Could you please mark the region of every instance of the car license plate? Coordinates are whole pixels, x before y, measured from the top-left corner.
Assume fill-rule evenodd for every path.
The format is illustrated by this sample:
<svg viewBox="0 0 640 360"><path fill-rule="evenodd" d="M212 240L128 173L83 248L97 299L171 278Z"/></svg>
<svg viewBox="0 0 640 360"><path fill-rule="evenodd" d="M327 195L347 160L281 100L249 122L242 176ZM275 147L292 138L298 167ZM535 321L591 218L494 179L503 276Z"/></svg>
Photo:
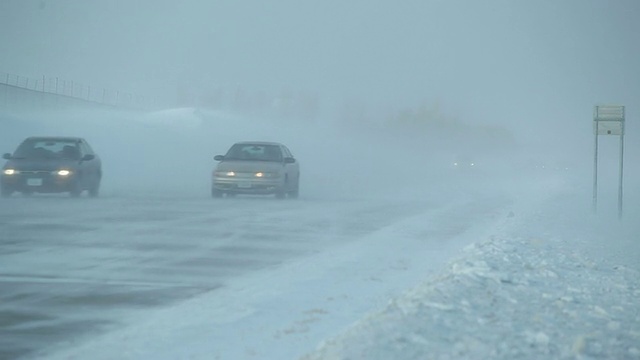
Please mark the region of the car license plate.
<svg viewBox="0 0 640 360"><path fill-rule="evenodd" d="M42 186L42 179L40 178L28 178L27 181L27 185L30 186Z"/></svg>
<svg viewBox="0 0 640 360"><path fill-rule="evenodd" d="M251 183L249 182L244 182L242 183L238 183L237 187L240 188L251 188Z"/></svg>

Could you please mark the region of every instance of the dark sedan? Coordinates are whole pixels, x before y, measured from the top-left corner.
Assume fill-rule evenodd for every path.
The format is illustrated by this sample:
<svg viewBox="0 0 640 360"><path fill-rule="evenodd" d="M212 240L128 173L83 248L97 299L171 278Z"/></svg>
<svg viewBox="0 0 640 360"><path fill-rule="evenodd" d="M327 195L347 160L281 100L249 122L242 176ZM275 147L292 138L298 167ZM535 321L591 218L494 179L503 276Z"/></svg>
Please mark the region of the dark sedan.
<svg viewBox="0 0 640 360"><path fill-rule="evenodd" d="M76 197L86 190L91 197L98 196L102 174L101 160L85 139L76 137L29 137L20 144L13 154L7 153L2 156L7 161L3 167L0 182L0 192L3 197L7 197L17 191L27 195L34 193L52 193L67 192L72 196Z"/></svg>

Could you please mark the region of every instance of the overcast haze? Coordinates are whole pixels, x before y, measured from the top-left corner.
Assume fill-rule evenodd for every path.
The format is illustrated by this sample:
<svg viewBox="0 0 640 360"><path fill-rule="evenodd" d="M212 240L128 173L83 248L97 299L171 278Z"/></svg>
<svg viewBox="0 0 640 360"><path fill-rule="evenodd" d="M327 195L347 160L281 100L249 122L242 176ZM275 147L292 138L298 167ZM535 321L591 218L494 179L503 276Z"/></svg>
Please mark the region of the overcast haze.
<svg viewBox="0 0 640 360"><path fill-rule="evenodd" d="M640 3L633 0L603 1L368 1L196 1L143 0L137 1L3 0L0 4L0 66L4 72L34 77L55 76L79 82L155 96L174 96L177 91L203 92L216 86L278 92L283 90L317 92L323 105L353 99L385 109L439 103L451 114L472 121L533 124L552 123L564 129L590 120L592 106L600 101L628 104L640 97L640 48L636 39L640 38Z"/></svg>

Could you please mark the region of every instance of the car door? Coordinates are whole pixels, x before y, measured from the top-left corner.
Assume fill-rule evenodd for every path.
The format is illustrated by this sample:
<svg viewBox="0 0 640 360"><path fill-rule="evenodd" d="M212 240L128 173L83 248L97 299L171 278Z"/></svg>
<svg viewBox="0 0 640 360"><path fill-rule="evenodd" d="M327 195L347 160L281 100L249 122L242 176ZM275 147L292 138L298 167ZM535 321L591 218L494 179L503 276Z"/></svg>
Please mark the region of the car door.
<svg viewBox="0 0 640 360"><path fill-rule="evenodd" d="M87 155L93 155L94 158L89 160L81 160L80 163L84 179L83 179L85 186L90 187L100 181L101 171L100 166L101 168L100 160L93 151L89 144L84 140L80 140L79 143L81 151L81 156L83 157Z"/></svg>
<svg viewBox="0 0 640 360"><path fill-rule="evenodd" d="M299 179L299 164L296 159L294 163L285 163L285 171L288 177L290 186L293 186L298 183ZM288 148L283 145L281 147L285 158L291 158L295 159L295 158Z"/></svg>

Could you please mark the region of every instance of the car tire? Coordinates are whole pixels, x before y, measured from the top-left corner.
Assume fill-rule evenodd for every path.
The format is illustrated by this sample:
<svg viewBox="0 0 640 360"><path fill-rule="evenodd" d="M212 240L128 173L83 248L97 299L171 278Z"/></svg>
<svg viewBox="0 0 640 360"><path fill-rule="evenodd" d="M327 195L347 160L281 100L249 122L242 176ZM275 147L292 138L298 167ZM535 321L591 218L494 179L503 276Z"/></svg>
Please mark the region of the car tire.
<svg viewBox="0 0 640 360"><path fill-rule="evenodd" d="M214 187L212 187L211 190L211 196L214 198L220 198L224 195L223 194L221 191Z"/></svg>
<svg viewBox="0 0 640 360"><path fill-rule="evenodd" d="M278 199L282 199L286 198L286 192L284 188L280 189L278 189L275 193L275 197Z"/></svg>
<svg viewBox="0 0 640 360"><path fill-rule="evenodd" d="M70 197L72 197L76 198L81 196L82 191L82 187L80 185L80 181L77 181L72 187L72 188L69 192Z"/></svg>
<svg viewBox="0 0 640 360"><path fill-rule="evenodd" d="M98 197L99 195L99 193L100 183L95 184L93 187L88 190L88 193L90 197Z"/></svg>
<svg viewBox="0 0 640 360"><path fill-rule="evenodd" d="M285 177L284 182L280 187L276 189L275 193L275 197L278 199L282 199L286 198L288 185L288 177Z"/></svg>
<svg viewBox="0 0 640 360"><path fill-rule="evenodd" d="M14 191L12 190L14 189L6 188L1 188L0 191L0 195L2 198L6 198L11 196Z"/></svg>
<svg viewBox="0 0 640 360"><path fill-rule="evenodd" d="M299 174L294 187L288 194L289 197L292 198L297 199L299 196Z"/></svg>
<svg viewBox="0 0 640 360"><path fill-rule="evenodd" d="M99 170L96 177L95 182L91 188L89 188L88 193L90 197L98 197L101 183L101 178L102 174L101 170Z"/></svg>

